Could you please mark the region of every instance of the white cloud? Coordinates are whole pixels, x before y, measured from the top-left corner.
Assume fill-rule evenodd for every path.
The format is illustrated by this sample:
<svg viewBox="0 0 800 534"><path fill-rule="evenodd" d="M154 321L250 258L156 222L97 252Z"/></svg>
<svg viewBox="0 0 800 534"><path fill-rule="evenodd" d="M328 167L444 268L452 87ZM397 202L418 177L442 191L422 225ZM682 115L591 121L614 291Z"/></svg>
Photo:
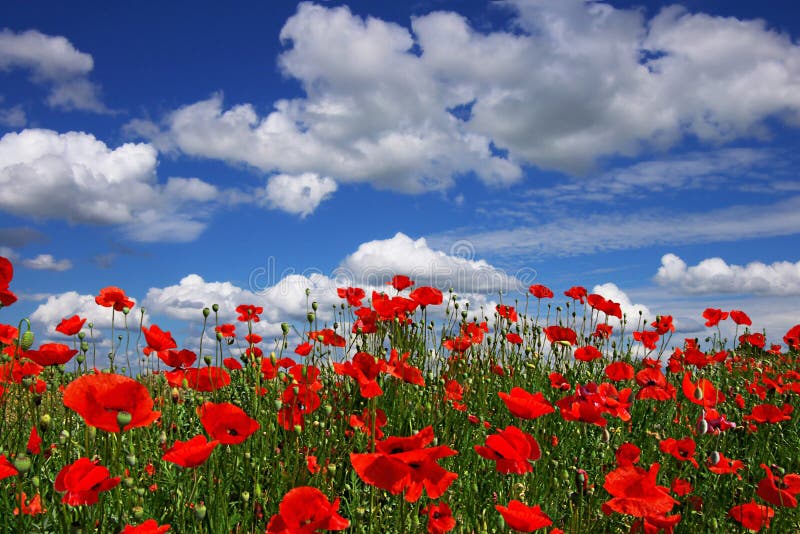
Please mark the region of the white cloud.
<svg viewBox="0 0 800 534"><path fill-rule="evenodd" d="M306 173L296 176L281 174L270 177L263 193L262 204L274 209L278 209L301 216L303 218L314 212L321 202L329 198L337 189L337 184L333 179L326 177L321 177L313 173Z"/></svg>
<svg viewBox="0 0 800 534"><path fill-rule="evenodd" d="M59 294L49 295L44 303L39 305L30 316L31 320L42 327L41 331L48 335L53 335L56 327L62 319L70 317L76 314L83 318L87 318L86 328L88 333L88 324L92 322L95 336L102 336L104 332L110 331L112 312L112 308L102 307L95 302L95 295L83 295L73 291L69 291ZM128 316L128 324L130 329L135 332L138 326L138 308L134 308ZM115 312L115 334L124 330L125 318L122 313ZM138 300L133 297L129 297L138 305Z"/></svg>
<svg viewBox="0 0 800 534"><path fill-rule="evenodd" d="M39 270L64 271L68 270L72 268L72 263L69 259L56 260L51 254L41 254L33 258L22 260L23 265L31 269Z"/></svg>
<svg viewBox="0 0 800 534"><path fill-rule="evenodd" d="M689 267L681 258L674 254L665 254L661 260L662 264L654 278L658 284L680 292L692 294L719 294L732 293L781 296L800 295L800 261L793 263L787 261L777 262L768 265L761 262L752 262L744 266L727 264L722 258L710 258L703 260L696 265Z"/></svg>
<svg viewBox="0 0 800 534"><path fill-rule="evenodd" d="M6 28L0 32L0 70L9 70L19 68L29 70L34 83L50 86L50 93L46 99L49 106L69 110L74 109L104 113L111 112L101 101L99 87L87 78L94 66L92 56L76 49L65 37L47 35L35 30L30 30L18 33Z"/></svg>
<svg viewBox="0 0 800 534"><path fill-rule="evenodd" d="M23 109L20 105L16 105L10 108L0 108L0 125L9 128L19 128L24 126L27 122L27 118Z"/></svg>
<svg viewBox="0 0 800 534"><path fill-rule="evenodd" d="M473 171L487 183L506 185L521 180L523 163L570 173L586 173L599 158L618 154L632 156L650 148L665 149L687 136L714 143L767 134L766 120L778 117L794 124L800 119L800 48L791 37L768 28L762 21L716 17L669 7L648 20L641 9L616 9L608 4L578 0L531 2L510 0L501 3L512 12L511 28L484 34L455 12L435 12L412 19L410 28L375 18L355 17L346 6L333 8L302 2L279 34L287 48L278 59L284 73L302 84L305 97L278 101L264 117L249 103L224 107L221 94L180 108L165 117L161 129L150 121L135 120L128 130L150 137L161 146L193 155L249 164L265 171L296 175L311 172L340 182L369 182L378 187L413 193L450 188L459 176Z"/></svg>

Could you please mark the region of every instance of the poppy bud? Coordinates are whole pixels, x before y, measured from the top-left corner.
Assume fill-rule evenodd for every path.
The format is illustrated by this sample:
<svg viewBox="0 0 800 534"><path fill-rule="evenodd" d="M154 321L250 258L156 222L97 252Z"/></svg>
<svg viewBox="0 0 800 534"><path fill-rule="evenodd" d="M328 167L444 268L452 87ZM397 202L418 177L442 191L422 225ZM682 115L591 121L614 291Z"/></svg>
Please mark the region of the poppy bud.
<svg viewBox="0 0 800 534"><path fill-rule="evenodd" d="M34 335L32 331L29 330L22 334L21 343L21 349L26 351L30 349L34 342Z"/></svg>
<svg viewBox="0 0 800 534"><path fill-rule="evenodd" d="M603 443L608 443L610 440L610 434L607 428L603 426L602 430L602 434L601 439Z"/></svg>
<svg viewBox="0 0 800 534"><path fill-rule="evenodd" d="M83 354L79 354L76 358L76 362L79 364L81 364L85 361L85 357Z"/></svg>
<svg viewBox="0 0 800 534"><path fill-rule="evenodd" d="M93 328L93 322L88 322L90 323L87 323L88 328L91 329Z"/></svg>
<svg viewBox="0 0 800 534"><path fill-rule="evenodd" d="M128 489L132 489L133 488L135 484L135 480L131 477L124 477L122 480L123 485Z"/></svg>
<svg viewBox="0 0 800 534"><path fill-rule="evenodd" d="M330 464L326 467L328 467L328 470L332 475L336 473L337 468L336 464Z"/></svg>
<svg viewBox="0 0 800 534"><path fill-rule="evenodd" d="M123 307L122 311L124 315L128 315L130 311L130 308L128 306L124 306L126 307Z"/></svg>
<svg viewBox="0 0 800 534"><path fill-rule="evenodd" d="M241 496L243 501L246 503L249 501L250 497L250 496L249 492L245 491L242 491Z"/></svg>
<svg viewBox="0 0 800 534"><path fill-rule="evenodd" d="M62 430L59 435L59 442L62 444L66 443L66 441L70 438L70 434L68 430Z"/></svg>
<svg viewBox="0 0 800 534"><path fill-rule="evenodd" d="M41 414L39 421L39 428L44 432L48 430L52 421L52 417L48 414L46 413L42 415Z"/></svg>
<svg viewBox="0 0 800 534"><path fill-rule="evenodd" d="M216 314L219 310L219 305L217 304L212 304L212 309Z"/></svg>
<svg viewBox="0 0 800 534"><path fill-rule="evenodd" d="M207 510L206 506L201 502L201 503L195 505L194 509L197 519L202 520L205 518Z"/></svg>
<svg viewBox="0 0 800 534"><path fill-rule="evenodd" d="M142 506L134 506L132 512L133 510L133 516L136 521L141 521L141 520L144 516L144 510Z"/></svg>
<svg viewBox="0 0 800 534"><path fill-rule="evenodd" d="M305 295L308 296L310 295L310 290L311 289L307 288L305 290Z"/></svg>
<svg viewBox="0 0 800 534"><path fill-rule="evenodd" d="M710 456L710 459L711 465L716 465L720 460L720 455L718 451L713 451Z"/></svg>
<svg viewBox="0 0 800 534"><path fill-rule="evenodd" d="M204 307L202 310L203 317L206 318L210 315L210 310L208 307Z"/></svg>
<svg viewBox="0 0 800 534"><path fill-rule="evenodd" d="M78 333L78 337L81 341L82 340L85 338L85 332L81 331Z"/></svg>
<svg viewBox="0 0 800 534"><path fill-rule="evenodd" d="M15 469L21 473L25 473L30 470L32 464L30 458L23 454L19 454L14 461L14 465Z"/></svg>
<svg viewBox="0 0 800 534"><path fill-rule="evenodd" d="M294 425L294 429L295 433L301 433L303 429L302 430L302 426L298 424L299 425Z"/></svg>
<svg viewBox="0 0 800 534"><path fill-rule="evenodd" d="M323 408L326 414L326 415L330 415L332 411L332 407L330 404L326 404Z"/></svg>
<svg viewBox="0 0 800 534"><path fill-rule="evenodd" d="M694 398L698 400L703 400L704 398L704 394L702 389L698 387L698 388L695 389L694 394Z"/></svg>
<svg viewBox="0 0 800 534"><path fill-rule="evenodd" d="M88 351L89 346L87 341L82 341L80 347L81 350L85 352Z"/></svg>
<svg viewBox="0 0 800 534"><path fill-rule="evenodd" d="M119 411L117 415L117 423L121 431L126 426L131 423L132 419L132 415L128 412L124 411Z"/></svg>
<svg viewBox="0 0 800 534"><path fill-rule="evenodd" d="M703 435L707 433L708 431L709 426L707 420L704 418L702 418L698 420L696 427L697 432L699 435Z"/></svg>
<svg viewBox="0 0 800 534"><path fill-rule="evenodd" d="M276 410L280 410L281 409L283 404L281 399L276 399L274 402L274 406Z"/></svg>
<svg viewBox="0 0 800 534"><path fill-rule="evenodd" d="M223 338L223 336L221 332L216 332L216 337L217 341L221 341Z"/></svg>
<svg viewBox="0 0 800 534"><path fill-rule="evenodd" d="M165 431L161 431L158 439L160 445L162 445L166 444L167 440L167 436Z"/></svg>
<svg viewBox="0 0 800 534"><path fill-rule="evenodd" d="M211 355L207 354L205 355L204 355L203 359L206 364L206 365L210 365L212 361L212 359Z"/></svg>
<svg viewBox="0 0 800 534"><path fill-rule="evenodd" d="M143 487L137 487L135 490L136 494L140 497L143 497L145 493L145 488Z"/></svg>
<svg viewBox="0 0 800 534"><path fill-rule="evenodd" d="M307 320L309 323L313 323L315 319L315 315L313 312L309 312L307 315Z"/></svg>
<svg viewBox="0 0 800 534"><path fill-rule="evenodd" d="M40 485L41 481L39 476L33 476L31 480L33 486L38 489Z"/></svg>
<svg viewBox="0 0 800 534"><path fill-rule="evenodd" d="M281 323L281 329L284 336L288 336L288 335L290 332L290 327L289 323L285 322Z"/></svg>
<svg viewBox="0 0 800 534"><path fill-rule="evenodd" d="M178 388L174 387L171 390L171 399L173 403L178 403L180 399L180 397Z"/></svg>
<svg viewBox="0 0 800 534"><path fill-rule="evenodd" d="M314 311L317 311L318 309L318 305L317 301L313 301L311 306Z"/></svg>

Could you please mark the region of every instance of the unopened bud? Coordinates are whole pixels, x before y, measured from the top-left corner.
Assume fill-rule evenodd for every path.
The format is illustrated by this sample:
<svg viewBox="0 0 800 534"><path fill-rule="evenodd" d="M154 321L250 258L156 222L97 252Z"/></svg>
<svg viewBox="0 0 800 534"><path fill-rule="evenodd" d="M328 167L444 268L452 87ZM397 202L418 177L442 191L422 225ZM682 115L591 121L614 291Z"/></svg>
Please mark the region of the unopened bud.
<svg viewBox="0 0 800 534"><path fill-rule="evenodd" d="M210 311L211 311L208 307L204 307L202 310L203 317L206 318L210 315Z"/></svg>
<svg viewBox="0 0 800 534"><path fill-rule="evenodd" d="M28 329L22 336L20 345L21 349L26 351L30 349L34 342L34 333Z"/></svg>
<svg viewBox="0 0 800 534"><path fill-rule="evenodd" d="M715 465L719 463L720 459L720 453L717 451L713 451L710 456L710 459L711 465Z"/></svg>
<svg viewBox="0 0 800 534"><path fill-rule="evenodd" d="M216 314L219 310L219 305L217 304L212 304L212 312L213 310Z"/></svg>
<svg viewBox="0 0 800 534"><path fill-rule="evenodd" d="M313 301L311 306L314 311L317 311L318 309L318 305L317 301Z"/></svg>
<svg viewBox="0 0 800 534"><path fill-rule="evenodd" d="M21 454L15 458L13 463L16 470L20 473L25 473L31 469L32 464L30 458L25 455Z"/></svg>
<svg viewBox="0 0 800 534"><path fill-rule="evenodd" d="M132 416L129 412L123 411L119 411L117 415L117 423L121 430L129 424L130 424L132 420Z"/></svg>
<svg viewBox="0 0 800 534"><path fill-rule="evenodd" d="M315 315L313 312L309 312L308 314L307 312L307 320L309 323L313 323L315 319Z"/></svg>
<svg viewBox="0 0 800 534"><path fill-rule="evenodd" d="M281 323L281 329L284 336L288 336L288 335L290 332L290 327L289 323L285 322Z"/></svg>

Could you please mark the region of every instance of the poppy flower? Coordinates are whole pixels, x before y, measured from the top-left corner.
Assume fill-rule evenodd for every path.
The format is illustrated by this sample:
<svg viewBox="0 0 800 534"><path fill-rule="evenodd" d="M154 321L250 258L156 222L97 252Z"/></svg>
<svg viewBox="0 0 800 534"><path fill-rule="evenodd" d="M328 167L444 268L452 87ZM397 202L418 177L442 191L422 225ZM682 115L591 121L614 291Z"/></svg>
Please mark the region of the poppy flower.
<svg viewBox="0 0 800 534"><path fill-rule="evenodd" d="M676 395L676 391L670 382L668 382L663 372L657 368L646 368L637 372L635 376L636 382L641 388L637 393L635 398L638 400L647 399L663 401L674 399Z"/></svg>
<svg viewBox="0 0 800 534"><path fill-rule="evenodd" d="M152 325L148 328L141 328L148 346L143 349L143 353L147 356L153 352L161 352L178 347L170 332L161 330L157 325Z"/></svg>
<svg viewBox="0 0 800 534"><path fill-rule="evenodd" d="M99 465L84 457L77 460L71 464L64 466L59 472L56 477L54 486L56 491L65 493L61 502L72 506L85 505L92 505L96 503L100 492L107 491L117 486L120 481L119 477L110 477L110 472L106 467Z"/></svg>
<svg viewBox="0 0 800 534"><path fill-rule="evenodd" d="M260 322L260 314L263 313L263 307L242 304L238 306L235 311L240 314L236 319L242 322L246 322L250 321L255 322Z"/></svg>
<svg viewBox="0 0 800 534"><path fill-rule="evenodd" d="M798 324L789 329L783 338L784 343L791 349L800 350L800 324Z"/></svg>
<svg viewBox="0 0 800 534"><path fill-rule="evenodd" d="M531 532L551 525L552 521L550 517L542 511L539 504L531 507L517 500L511 500L507 506L495 505L496 510L499 512L508 526L513 529L524 532Z"/></svg>
<svg viewBox="0 0 800 534"><path fill-rule="evenodd" d="M587 345L579 348L574 351L574 359L581 361L588 362L602 358L602 354L599 349L591 345Z"/></svg>
<svg viewBox="0 0 800 534"><path fill-rule="evenodd" d="M403 275L395 275L390 282L387 283L387 285L392 285L397 291L401 291L413 285L414 281L407 276Z"/></svg>
<svg viewBox="0 0 800 534"><path fill-rule="evenodd" d="M126 308L131 309L134 305L134 301L128 298L122 289L114 286L109 286L100 290L100 293L95 298L95 302L99 305L105 307L112 307L116 311L122 311Z"/></svg>
<svg viewBox="0 0 800 534"><path fill-rule="evenodd" d="M548 376L552 388L557 389L564 391L567 391L571 389L571 385L562 374L555 372L551 372Z"/></svg>
<svg viewBox="0 0 800 534"><path fill-rule="evenodd" d="M743 477L737 472L745 467L743 462L741 460L737 460L725 457L722 453L716 453L719 457L716 463L712 464L710 458L707 466L710 471L718 475L727 474L735 474L740 481Z"/></svg>
<svg viewBox="0 0 800 534"><path fill-rule="evenodd" d="M337 293L340 298L346 299L349 305L355 307L360 307L362 303L362 300L365 296L365 291L360 288L346 287L348 288L337 288Z"/></svg>
<svg viewBox="0 0 800 534"><path fill-rule="evenodd" d="M200 368L194 367L184 370L183 377L187 383L187 387L196 391L205 392L215 391L230 384L231 379L229 374L224 368L213 366L208 366Z"/></svg>
<svg viewBox="0 0 800 534"><path fill-rule="evenodd" d="M42 506L41 499L41 495L37 493L35 496L28 501L26 493L23 491L20 495L20 506L14 508L13 513L16 516L20 514L34 516L47 512Z"/></svg>
<svg viewBox="0 0 800 534"><path fill-rule="evenodd" d="M790 415L793 411L793 406L787 403L781 408L771 404L761 404L753 407L750 414L743 416L743 420L752 421L760 424L769 423L774 424L783 421L792 420Z"/></svg>
<svg viewBox="0 0 800 534"><path fill-rule="evenodd" d="M656 320L651 325L659 335L663 335L669 332L675 332L675 327L673 323L673 316L662 316L660 315L656 317Z"/></svg>
<svg viewBox="0 0 800 534"><path fill-rule="evenodd" d="M615 458L619 467L625 467L632 466L640 461L640 457L641 451L637 445L627 442L619 446L615 452Z"/></svg>
<svg viewBox="0 0 800 534"><path fill-rule="evenodd" d="M435 288L427 286L423 286L415 289L409 294L409 298L415 301L419 305L423 307L431 305L438 305L443 303L443 295L441 291Z"/></svg>
<svg viewBox="0 0 800 534"><path fill-rule="evenodd" d="M728 516L732 518L749 530L757 532L764 528L769 528L771 519L774 517L774 510L767 506L758 504L753 501L733 507L728 511Z"/></svg>
<svg viewBox="0 0 800 534"><path fill-rule="evenodd" d="M529 286L529 291L532 295L538 299L553 298L554 296L553 292L546 286L539 284Z"/></svg>
<svg viewBox="0 0 800 534"><path fill-rule="evenodd" d="M26 445L26 451L30 454L41 454L41 446L42 440L38 433L36 425L32 425L28 441Z"/></svg>
<svg viewBox="0 0 800 534"><path fill-rule="evenodd" d="M36 350L25 351L24 356L40 365L45 366L62 365L68 362L76 355L78 351L66 345L58 343L44 343Z"/></svg>
<svg viewBox="0 0 800 534"><path fill-rule="evenodd" d="M749 326L753 324L749 316L744 312L740 310L731 310L729 313L730 318L738 325L742 325Z"/></svg>
<svg viewBox="0 0 800 534"><path fill-rule="evenodd" d="M13 278L13 265L6 257L0 257L0 303L3 306L9 306L15 302L16 302L17 298L15 294L8 290L10 283Z"/></svg>
<svg viewBox="0 0 800 534"><path fill-rule="evenodd" d="M705 326L710 327L717 326L719 322L728 318L728 312L724 312L720 309L708 308L703 311L702 317L706 319Z"/></svg>
<svg viewBox="0 0 800 534"><path fill-rule="evenodd" d="M403 493L406 501L415 503L421 496L424 487L430 499L438 499L459 475L446 470L437 463L439 459L459 453L445 445L426 448L434 439L433 427L429 426L409 437L390 437L376 443L374 453L350 453L351 463L360 478L366 483L388 491L395 495Z"/></svg>
<svg viewBox="0 0 800 534"><path fill-rule="evenodd" d="M146 387L134 379L120 374L98 374L82 375L67 385L63 395L63 404L81 415L87 425L111 432L119 432L121 423L129 419L122 429L126 431L136 427L143 427L151 424L160 416L161 412L152 410L154 403Z"/></svg>
<svg viewBox="0 0 800 534"><path fill-rule="evenodd" d="M544 328L544 332L547 338L550 343L560 343L568 345L577 345L577 337L576 332L569 328L554 325Z"/></svg>
<svg viewBox="0 0 800 534"><path fill-rule="evenodd" d="M696 450L696 443L690 436L682 439L669 438L659 441L659 447L661 451L672 456L682 462L689 461L696 468L698 467L698 463L694 457Z"/></svg>
<svg viewBox="0 0 800 534"><path fill-rule="evenodd" d="M545 399L543 394L539 392L532 394L519 387L513 387L510 393L498 392L498 395L512 414L517 417L524 419L534 419L555 411L554 407Z"/></svg>
<svg viewBox="0 0 800 534"><path fill-rule="evenodd" d="M587 296L587 301L591 307L606 314L608 316L616 317L621 320L622 314L620 304L610 300L608 300L598 294L591 294Z"/></svg>
<svg viewBox="0 0 800 534"><path fill-rule="evenodd" d="M19 332L17 328L11 325L4 324L0 324L0 344L7 345L12 345L17 338L19 334Z"/></svg>
<svg viewBox="0 0 800 534"><path fill-rule="evenodd" d="M505 474L522 474L533 471L531 462L537 460L541 457L541 450L533 436L510 424L503 430L487 437L485 442L485 446L475 445L474 449L480 456L496 462L496 471Z"/></svg>
<svg viewBox="0 0 800 534"><path fill-rule="evenodd" d="M774 505L792 508L797 507L797 501L796 496L800 491L800 475L796 474L788 474L781 478L775 476L767 465L763 463L759 465L765 470L766 474L765 478L760 481L758 485L757 494L765 501Z"/></svg>
<svg viewBox="0 0 800 534"><path fill-rule="evenodd" d="M443 534L452 530L456 525L456 521L453 517L451 509L447 503L443 502L436 504L430 504L421 510L419 514L427 516L428 520L427 525L427 530L428 534Z"/></svg>
<svg viewBox="0 0 800 534"><path fill-rule="evenodd" d="M329 328L318 331L312 331L307 333L308 338L319 342L327 346L342 347L346 347L346 340L332 329Z"/></svg>
<svg viewBox="0 0 800 534"><path fill-rule="evenodd" d="M137 526L126 525L120 534L162 534L167 532L171 529L169 524L163 525L159 525L155 519L149 519Z"/></svg>
<svg viewBox="0 0 800 534"><path fill-rule="evenodd" d="M618 361L605 366L604 373L611 381L620 381L632 379L634 376L634 367L626 362Z"/></svg>
<svg viewBox="0 0 800 534"><path fill-rule="evenodd" d="M573 299L574 300L579 300L583 304L586 297L588 293L585 287L579 286L573 286L568 290L564 292L564 295Z"/></svg>
<svg viewBox="0 0 800 534"><path fill-rule="evenodd" d="M279 506L279 513L272 516L267 527L266 534L311 534L323 530L344 530L350 526L350 521L338 514L340 499L336 498L332 504L319 489L306 486L290 489L284 496Z"/></svg>
<svg viewBox="0 0 800 534"><path fill-rule="evenodd" d="M720 403L724 402L726 399L725 395L715 387L712 382L704 378L699 379L696 383L692 381L691 374L687 372L684 375L681 386L684 394L689 401L709 409Z"/></svg>
<svg viewBox="0 0 800 534"><path fill-rule="evenodd" d="M173 350L161 351L157 353L158 358L168 366L174 368L188 368L192 366L196 360L197 356L195 353L187 349L183 349L179 351Z"/></svg>
<svg viewBox="0 0 800 534"><path fill-rule="evenodd" d="M63 319L55 328L56 331L68 336L72 336L78 334L82 328L87 319L85 318L81 319L78 315L73 315L72 317Z"/></svg>
<svg viewBox="0 0 800 534"><path fill-rule="evenodd" d="M761 333L755 333L751 334L744 334L739 337L740 344L743 345L747 344L753 347L763 349L766 344L766 340L765 336Z"/></svg>
<svg viewBox="0 0 800 534"><path fill-rule="evenodd" d="M222 444L231 445L241 443L260 428L259 422L251 418L240 408L230 403L215 404L210 402L204 402L197 410L201 423L208 434L215 440Z"/></svg>
<svg viewBox="0 0 800 534"><path fill-rule="evenodd" d="M385 366L385 371L392 376L409 383L424 387L425 383L420 369L409 364L408 360L410 356L410 352L406 352L401 355L398 354L397 350L393 348L390 353L390 357Z"/></svg>
<svg viewBox="0 0 800 534"><path fill-rule="evenodd" d="M198 435L187 441L176 440L172 447L168 449L162 457L163 460L173 463L185 468L193 468L205 463L215 447L219 444L218 440L209 441L202 435Z"/></svg>
<svg viewBox="0 0 800 534"><path fill-rule="evenodd" d="M382 395L383 391L376 381L381 372L385 371L385 360L378 360L370 354L365 352L359 352L354 355L352 362L346 362L342 363L334 362L333 365L334 370L337 374L349 376L356 380L359 385L361 395L365 398L371 398Z"/></svg>
<svg viewBox="0 0 800 534"><path fill-rule="evenodd" d="M596 338L609 339L613 331L613 327L610 325L604 323L596 324L595 332L591 335Z"/></svg>
<svg viewBox="0 0 800 534"><path fill-rule="evenodd" d="M638 517L645 517L668 513L678 502L670 496L666 487L657 485L656 481L660 465L654 462L648 470L632 465L621 466L606 475L603 487L613 497L602 505L604 509Z"/></svg>
<svg viewBox="0 0 800 534"><path fill-rule="evenodd" d="M312 343L305 342L296 346L294 352L301 356L307 356L312 351L313 347Z"/></svg>
<svg viewBox="0 0 800 534"><path fill-rule="evenodd" d="M509 305L497 305L496 310L499 316L508 320L511 322L518 322L518 315L515 308Z"/></svg>
<svg viewBox="0 0 800 534"><path fill-rule="evenodd" d="M634 340L641 342L647 350L654 350L658 341L660 336L659 336L658 332L652 331L634 331L633 336Z"/></svg>
<svg viewBox="0 0 800 534"><path fill-rule="evenodd" d="M18 472L17 470L5 455L0 455L0 480L13 476L17 476Z"/></svg>
<svg viewBox="0 0 800 534"><path fill-rule="evenodd" d="M221 335L221 337L228 339L236 337L235 331L236 325L232 324L222 324L215 327L215 332Z"/></svg>
<svg viewBox="0 0 800 534"><path fill-rule="evenodd" d="M240 370L243 368L242 364L236 359L231 357L223 358L223 366L227 369L231 371L235 371Z"/></svg>

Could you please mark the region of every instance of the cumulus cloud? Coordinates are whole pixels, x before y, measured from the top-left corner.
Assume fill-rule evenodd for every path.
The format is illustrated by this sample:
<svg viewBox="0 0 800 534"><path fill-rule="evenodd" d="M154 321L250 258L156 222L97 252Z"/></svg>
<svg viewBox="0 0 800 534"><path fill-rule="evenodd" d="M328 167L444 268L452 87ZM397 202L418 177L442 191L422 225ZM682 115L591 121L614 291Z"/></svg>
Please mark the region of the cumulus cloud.
<svg viewBox="0 0 800 534"><path fill-rule="evenodd" d="M617 9L608 4L578 0L535 2L509 0L498 4L508 9L513 19L501 30L483 33L456 12L436 12L414 18L409 27L375 18L354 16L347 8L301 3L279 35L286 48L278 60L283 73L301 83L305 96L274 102L272 111L262 116L251 103L224 105L221 94L176 109L159 124L137 119L128 129L151 138L161 146L192 155L251 165L265 171L294 175L309 173L330 177L338 182L371 182L374 186L412 193L450 188L460 176L474 171L485 183L505 185L520 181L524 164L580 175L592 169L599 158L615 155L635 156L645 150L666 148L688 137L715 144L769 133L764 121L777 117L795 125L800 117L800 47L788 36L767 27L763 21L717 17L669 6L649 19L641 9Z"/></svg>
<svg viewBox="0 0 800 534"><path fill-rule="evenodd" d="M296 176L281 174L270 177L263 193L261 204L274 209L279 209L297 215L304 218L313 212L321 202L329 198L337 189L337 184L333 179L312 173L306 173Z"/></svg>
<svg viewBox="0 0 800 534"><path fill-rule="evenodd" d="M156 174L157 152L150 144L129 142L113 149L90 134L79 132L60 133L41 129L27 129L17 133L8 133L0 139L0 209L9 213L41 219L56 219L76 223L100 225L121 225L129 238L139 241L192 241L206 228L197 203L209 205L220 195L216 187L196 178L171 177L164 183L159 182Z"/></svg>
<svg viewBox="0 0 800 534"><path fill-rule="evenodd" d="M800 295L800 261L794 263L786 261L776 262L768 265L761 262L752 262L744 266L729 264L719 257L705 259L690 267L681 258L674 254L665 254L661 260L661 265L654 279L660 285L680 292L692 294L719 294L732 293L781 296Z"/></svg>
<svg viewBox="0 0 800 534"><path fill-rule="evenodd" d="M65 271L72 268L72 263L69 259L56 260L51 254L41 254L33 258L22 260L23 265L31 269L38 270Z"/></svg>
<svg viewBox="0 0 800 534"><path fill-rule="evenodd" d="M112 313L110 308L99 306L95 301L95 295L80 294L74 290L62 293L48 296L46 300L36 308L30 316L31 320L41 326L43 331L49 335L53 335L56 327L62 319L70 317L76 314L83 318L87 318L87 326L90 321L93 325L95 335L101 335L105 329L110 329ZM124 318L121 313L116 313L115 328L120 330L124 328ZM138 316L136 316L136 322L130 321L129 324L134 332L138 323ZM133 297L129 297L138 304L138 300Z"/></svg>
<svg viewBox="0 0 800 534"><path fill-rule="evenodd" d="M47 35L35 30L30 30L17 33L7 28L0 32L0 70L23 69L30 71L31 80L35 83L48 86L51 90L46 100L49 106L69 110L75 109L100 113L111 112L101 101L99 87L88 79L94 65L92 56L76 49L65 37ZM17 122L20 117L16 115Z"/></svg>

